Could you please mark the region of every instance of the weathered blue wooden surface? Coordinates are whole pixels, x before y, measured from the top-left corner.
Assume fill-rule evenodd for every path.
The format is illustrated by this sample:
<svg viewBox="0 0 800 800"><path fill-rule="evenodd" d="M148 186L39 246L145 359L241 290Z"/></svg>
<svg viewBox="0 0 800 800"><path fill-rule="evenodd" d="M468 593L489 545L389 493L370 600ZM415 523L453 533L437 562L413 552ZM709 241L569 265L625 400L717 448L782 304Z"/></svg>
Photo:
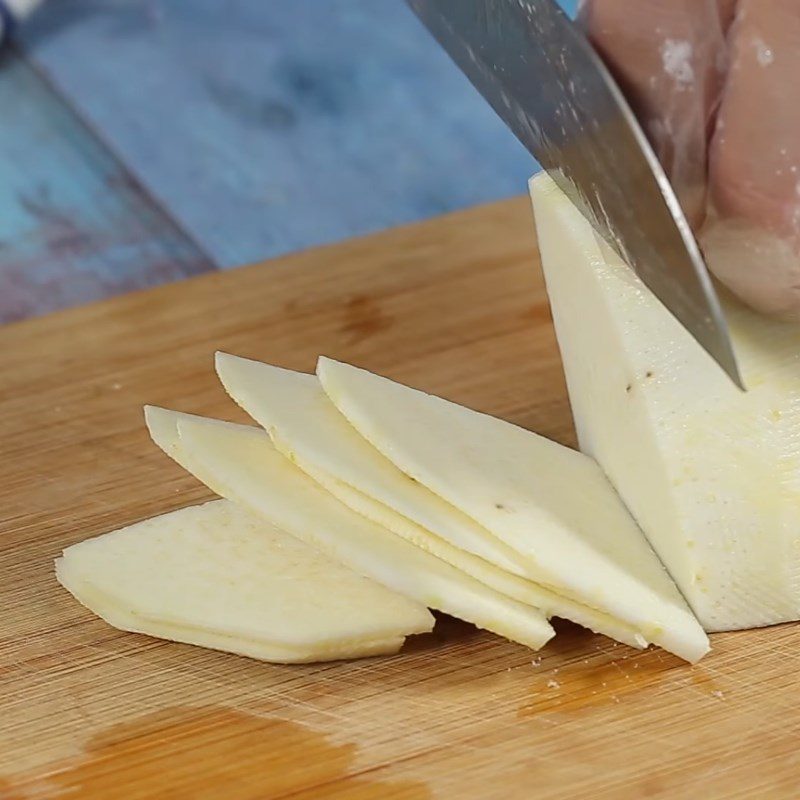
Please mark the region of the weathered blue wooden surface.
<svg viewBox="0 0 800 800"><path fill-rule="evenodd" d="M0 60L0 251L0 322L6 322L133 289L181 278L210 267L208 260L141 194L129 177L21 59L9 51Z"/></svg>
<svg viewBox="0 0 800 800"><path fill-rule="evenodd" d="M184 276L218 265L229 266L520 192L534 164L399 0L228 0L60 0L48 4L23 33L24 60L9 52L0 64L0 323ZM49 79L49 84L26 64L29 60ZM73 107L89 126L69 111Z"/></svg>
<svg viewBox="0 0 800 800"><path fill-rule="evenodd" d="M534 162L446 57L400 0L230 0L58 0L46 6L23 35L29 53L149 189L221 266L234 265L522 192Z"/></svg>

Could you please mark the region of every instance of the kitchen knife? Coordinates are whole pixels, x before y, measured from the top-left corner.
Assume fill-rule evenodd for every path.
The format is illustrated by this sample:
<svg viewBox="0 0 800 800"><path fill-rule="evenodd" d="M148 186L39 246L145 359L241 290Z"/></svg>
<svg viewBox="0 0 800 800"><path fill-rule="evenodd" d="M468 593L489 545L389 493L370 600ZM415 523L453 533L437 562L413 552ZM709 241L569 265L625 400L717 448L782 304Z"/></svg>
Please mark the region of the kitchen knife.
<svg viewBox="0 0 800 800"><path fill-rule="evenodd" d="M580 29L553 0L407 0L411 8L512 131L600 233L740 388L744 388L721 306L696 241L668 179L618 87Z"/></svg>

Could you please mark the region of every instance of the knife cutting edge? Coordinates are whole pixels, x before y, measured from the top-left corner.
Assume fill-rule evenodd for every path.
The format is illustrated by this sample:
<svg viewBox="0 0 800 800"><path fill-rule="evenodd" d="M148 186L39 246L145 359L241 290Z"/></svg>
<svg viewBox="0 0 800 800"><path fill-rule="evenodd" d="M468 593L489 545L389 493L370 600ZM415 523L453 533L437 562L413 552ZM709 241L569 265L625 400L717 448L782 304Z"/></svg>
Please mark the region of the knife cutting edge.
<svg viewBox="0 0 800 800"><path fill-rule="evenodd" d="M411 8L492 107L597 230L739 387L744 389L724 315L699 248L668 179L619 88L580 29L553 0L407 0Z"/></svg>

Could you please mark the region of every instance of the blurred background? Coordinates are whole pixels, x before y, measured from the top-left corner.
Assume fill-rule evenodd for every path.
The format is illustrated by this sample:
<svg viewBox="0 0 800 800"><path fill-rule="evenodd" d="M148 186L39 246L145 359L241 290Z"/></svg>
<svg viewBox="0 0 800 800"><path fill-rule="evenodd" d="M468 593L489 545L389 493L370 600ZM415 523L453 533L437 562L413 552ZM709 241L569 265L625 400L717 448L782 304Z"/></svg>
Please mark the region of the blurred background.
<svg viewBox="0 0 800 800"><path fill-rule="evenodd" d="M52 0L43 4L0 55L0 324L207 271L228 268L521 193L535 164L400 0ZM562 3L573 14L576 0Z"/></svg>

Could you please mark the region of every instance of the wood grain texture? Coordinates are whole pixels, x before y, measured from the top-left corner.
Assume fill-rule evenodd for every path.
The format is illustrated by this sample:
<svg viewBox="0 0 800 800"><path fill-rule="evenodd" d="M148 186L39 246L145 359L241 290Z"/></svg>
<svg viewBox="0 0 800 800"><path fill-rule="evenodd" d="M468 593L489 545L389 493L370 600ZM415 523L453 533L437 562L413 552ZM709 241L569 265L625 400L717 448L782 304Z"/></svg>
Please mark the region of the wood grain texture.
<svg viewBox="0 0 800 800"><path fill-rule="evenodd" d="M660 651L637 652L566 624L539 655L455 621L441 619L434 634L413 640L397 657L325 665L277 666L116 631L81 608L53 580L52 559L65 546L97 533L209 497L209 493L150 445L140 409L147 402L242 420L212 374L212 353L216 348L310 371L319 352L354 362L572 443L574 439L561 371L538 268L527 200L516 200L265 264L199 278L0 329L0 610L0 798L76 796L82 798L259 798L520 798L796 798L800 773L799 626L713 636L713 653L693 668Z"/></svg>
<svg viewBox="0 0 800 800"><path fill-rule="evenodd" d="M194 275L212 268L211 262L198 250L164 213L160 211L127 172L95 138L44 81L15 51L5 50L0 58L0 106L3 110L0 128L0 323L15 320Z"/></svg>

